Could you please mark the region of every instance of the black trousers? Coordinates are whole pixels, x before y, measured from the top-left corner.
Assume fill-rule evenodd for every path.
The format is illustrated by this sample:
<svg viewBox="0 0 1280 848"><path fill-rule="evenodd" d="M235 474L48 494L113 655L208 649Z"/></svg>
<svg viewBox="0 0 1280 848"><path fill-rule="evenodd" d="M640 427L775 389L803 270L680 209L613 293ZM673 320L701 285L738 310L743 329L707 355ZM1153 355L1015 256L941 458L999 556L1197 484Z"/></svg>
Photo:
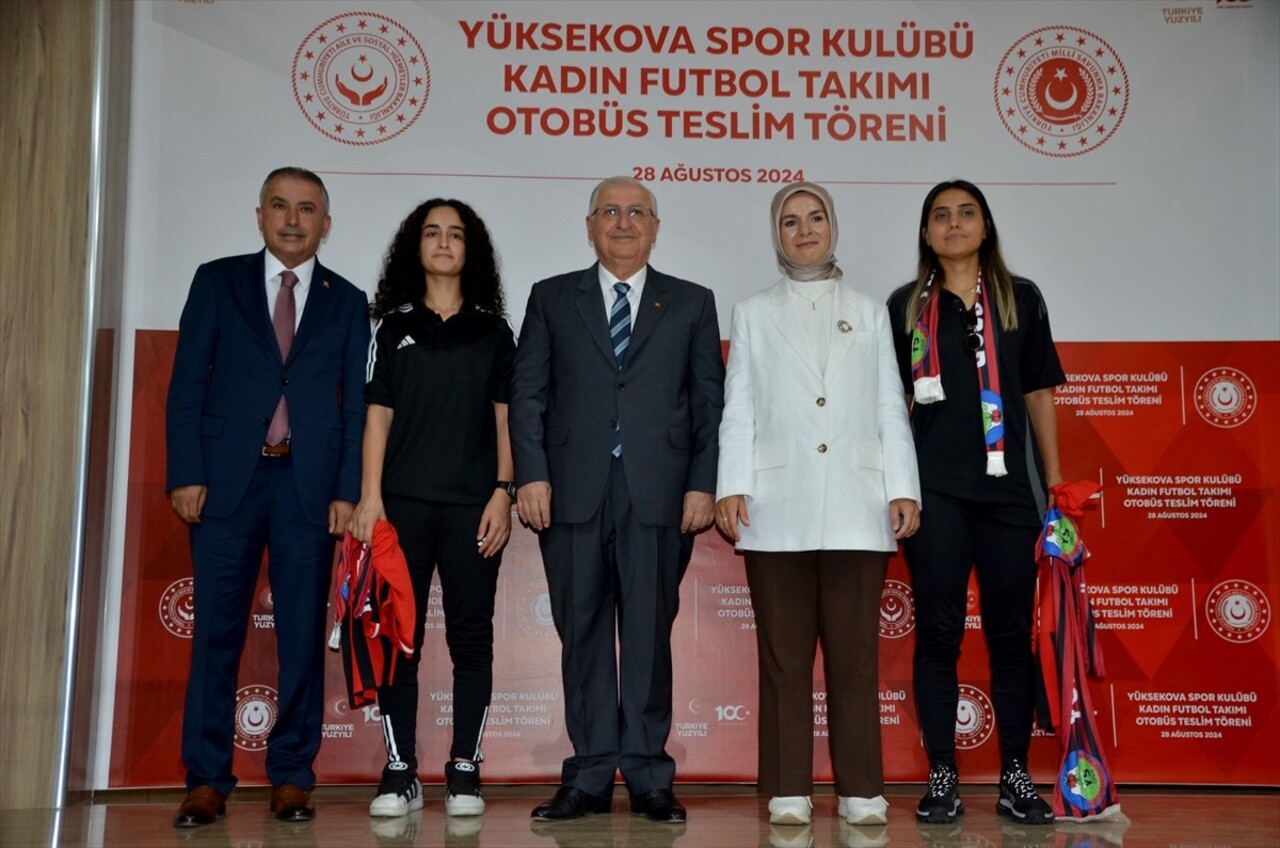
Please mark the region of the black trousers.
<svg viewBox="0 0 1280 848"><path fill-rule="evenodd" d="M478 554L476 534L483 514L483 505L455 505L388 496L383 500L388 519L396 530L409 567L417 610L413 658L400 658L392 682L377 691L389 761L402 761L416 772L416 726L419 698L418 674L433 571L439 568L446 641L453 667L453 736L449 757L477 761L482 760L481 743L493 685L493 614L501 553L487 559Z"/></svg>
<svg viewBox="0 0 1280 848"><path fill-rule="evenodd" d="M635 518L621 460L613 460L605 498L595 516L580 524L555 523L541 534L540 540L555 625L561 639L566 728L575 753L562 764L562 784L599 798L610 798L616 773L620 768L632 794L671 788L676 764L664 749L671 727L672 666L670 636L679 605L679 584L691 556L693 537L672 526L646 526Z"/></svg>
<svg viewBox="0 0 1280 848"><path fill-rule="evenodd" d="M1030 742L1036 673L1031 640L1036 564L1034 551L1040 528L1011 522L1025 521L1026 509L1009 510L924 491L920 532L905 540L904 548L913 588L916 610L916 638L913 662L915 700L920 725L931 764L954 762L958 693L957 664L964 634L968 583L971 570L976 567L983 632L989 655L991 693L1003 763L1017 757L1025 764Z"/></svg>

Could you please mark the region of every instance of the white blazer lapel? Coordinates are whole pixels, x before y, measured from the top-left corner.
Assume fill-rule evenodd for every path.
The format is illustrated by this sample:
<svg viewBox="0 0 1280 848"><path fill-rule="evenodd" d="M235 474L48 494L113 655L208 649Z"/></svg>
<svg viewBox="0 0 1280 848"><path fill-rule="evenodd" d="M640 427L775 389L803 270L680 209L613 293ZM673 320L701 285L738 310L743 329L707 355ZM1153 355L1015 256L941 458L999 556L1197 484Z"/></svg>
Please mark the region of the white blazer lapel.
<svg viewBox="0 0 1280 848"><path fill-rule="evenodd" d="M833 380L840 370L853 344L855 334L866 329L859 326L859 315L852 297L848 296L843 281L839 281L833 290L832 319L835 325L831 328L827 360L824 373L828 381Z"/></svg>
<svg viewBox="0 0 1280 848"><path fill-rule="evenodd" d="M770 309L769 317L782 338L796 355L817 378L822 379L822 373L815 359L806 331L788 304L789 293L787 280L783 278L770 293L769 302Z"/></svg>

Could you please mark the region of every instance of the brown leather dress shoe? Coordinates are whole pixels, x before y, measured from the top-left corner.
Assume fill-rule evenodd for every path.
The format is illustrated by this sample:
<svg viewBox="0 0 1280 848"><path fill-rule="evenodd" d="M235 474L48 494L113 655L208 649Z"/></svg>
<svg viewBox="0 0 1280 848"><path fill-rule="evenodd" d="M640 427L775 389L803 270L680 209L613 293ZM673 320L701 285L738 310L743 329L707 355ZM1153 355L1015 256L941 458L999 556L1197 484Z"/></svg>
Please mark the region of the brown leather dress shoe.
<svg viewBox="0 0 1280 848"><path fill-rule="evenodd" d="M192 828L211 824L225 814L225 796L205 784L190 791L180 806L174 819L174 826L178 828Z"/></svg>
<svg viewBox="0 0 1280 848"><path fill-rule="evenodd" d="M278 820L289 822L301 822L313 820L315 816L315 809L308 792L293 784L285 784L272 789L270 807L271 811Z"/></svg>

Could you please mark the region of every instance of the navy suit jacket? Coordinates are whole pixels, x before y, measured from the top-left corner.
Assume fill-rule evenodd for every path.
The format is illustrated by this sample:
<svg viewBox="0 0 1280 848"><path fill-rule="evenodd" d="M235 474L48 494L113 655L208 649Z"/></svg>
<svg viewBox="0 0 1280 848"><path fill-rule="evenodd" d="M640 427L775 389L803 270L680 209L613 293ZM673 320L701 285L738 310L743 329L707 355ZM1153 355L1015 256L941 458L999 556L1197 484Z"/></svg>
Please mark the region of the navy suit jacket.
<svg viewBox="0 0 1280 848"><path fill-rule="evenodd" d="M250 482L281 392L287 399L291 431L292 465L302 507L309 522L327 527L329 502L336 500L359 501L361 445L366 410L363 389L370 332L367 297L359 288L317 262L288 361L282 361L272 324L265 288L265 250L254 254L221 258L198 267L180 321L180 333L168 395L166 425L167 459L166 490L197 483L208 487L203 515L225 517L237 508Z"/></svg>
<svg viewBox="0 0 1280 848"><path fill-rule="evenodd" d="M553 522L581 523L595 514L603 500L615 440L614 423L620 423L623 463L637 519L648 525L680 525L685 491L714 493L718 458L718 431L723 405L724 370L714 295L708 288L649 269L622 371L617 370L596 265L536 283L531 292L517 350L509 416L517 482L550 481Z"/></svg>

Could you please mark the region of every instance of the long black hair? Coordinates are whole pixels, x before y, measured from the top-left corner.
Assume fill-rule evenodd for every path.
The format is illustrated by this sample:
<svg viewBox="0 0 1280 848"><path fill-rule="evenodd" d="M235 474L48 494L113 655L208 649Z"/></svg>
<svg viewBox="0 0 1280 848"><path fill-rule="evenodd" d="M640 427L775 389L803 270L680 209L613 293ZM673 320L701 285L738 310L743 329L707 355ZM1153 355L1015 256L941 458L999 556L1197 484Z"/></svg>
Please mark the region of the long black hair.
<svg viewBox="0 0 1280 848"><path fill-rule="evenodd" d="M953 189L964 191L973 197L979 205L985 225L985 235L978 252L979 264L984 281L992 292L1002 328L1006 330L1016 330L1018 321L1013 286L1013 276L1002 257L997 229L988 203L982 191L974 184L965 180L956 179L939 183L930 190L923 203L918 230L918 260L917 277L911 288L906 310L906 332L911 333L923 309L921 296L931 276L936 275L935 282L941 284L944 274L937 254L927 242L925 236L933 203L941 193Z"/></svg>

